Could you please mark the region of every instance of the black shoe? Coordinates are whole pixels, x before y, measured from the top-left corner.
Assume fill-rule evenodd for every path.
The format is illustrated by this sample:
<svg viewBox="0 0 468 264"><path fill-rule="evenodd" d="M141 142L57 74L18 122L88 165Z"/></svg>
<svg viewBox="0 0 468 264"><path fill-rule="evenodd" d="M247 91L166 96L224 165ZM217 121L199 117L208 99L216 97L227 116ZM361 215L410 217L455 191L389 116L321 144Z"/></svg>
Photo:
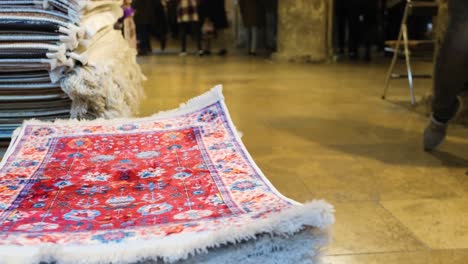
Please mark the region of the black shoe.
<svg viewBox="0 0 468 264"><path fill-rule="evenodd" d="M446 137L448 124L437 121L432 115L431 118L429 125L426 128L424 132L424 139L423 146L425 151L428 152L432 151L442 144Z"/></svg>
<svg viewBox="0 0 468 264"><path fill-rule="evenodd" d="M365 54L364 58L362 59L366 62L371 62L372 58L370 54Z"/></svg>
<svg viewBox="0 0 468 264"><path fill-rule="evenodd" d="M139 51L138 52L138 56L148 56L150 53L150 51L146 50L141 50Z"/></svg>
<svg viewBox="0 0 468 264"><path fill-rule="evenodd" d="M249 51L248 55L251 56L257 56L257 53L255 52Z"/></svg>
<svg viewBox="0 0 468 264"><path fill-rule="evenodd" d="M229 52L225 49L223 49L218 52L218 56L226 56L228 53Z"/></svg>
<svg viewBox="0 0 468 264"><path fill-rule="evenodd" d="M426 128L424 132L424 143L423 141L424 150L428 152L432 151L442 144L446 137L448 125L449 120L445 120L441 121L436 119L432 114L431 119L429 124ZM456 110L454 114L455 118L459 113L459 112L463 107L461 101L457 98Z"/></svg>
<svg viewBox="0 0 468 264"><path fill-rule="evenodd" d="M358 60L358 54L356 53L349 53L348 55L350 60L354 60L352 61Z"/></svg>

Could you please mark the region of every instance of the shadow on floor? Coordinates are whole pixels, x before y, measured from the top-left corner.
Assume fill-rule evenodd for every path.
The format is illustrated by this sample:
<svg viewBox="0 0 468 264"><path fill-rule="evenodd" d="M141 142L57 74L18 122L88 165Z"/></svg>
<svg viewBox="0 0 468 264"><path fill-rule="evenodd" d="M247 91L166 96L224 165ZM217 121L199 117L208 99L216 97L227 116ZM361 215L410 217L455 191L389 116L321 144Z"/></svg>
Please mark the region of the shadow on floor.
<svg viewBox="0 0 468 264"><path fill-rule="evenodd" d="M411 112L414 112L420 115L427 117L429 117L429 116L431 112L431 107L429 102L424 98L423 98L418 101L413 106L409 100L392 100L386 99L386 102L403 108Z"/></svg>
<svg viewBox="0 0 468 264"><path fill-rule="evenodd" d="M442 167L468 168L468 160L462 157L458 157L452 154L440 151L432 153L427 153L422 150L422 135L409 130L399 129L370 124L361 121L351 120L333 120L316 118L294 117L287 117L289 118L269 120L269 125L273 128L289 133L307 140L347 154L370 158L389 164L413 166ZM450 144L449 140L446 144Z"/></svg>
<svg viewBox="0 0 468 264"><path fill-rule="evenodd" d="M406 100L385 100L392 104L403 108L411 112L414 112L422 116L427 117L431 116L431 103L432 97L422 97L415 105L411 105L410 101ZM464 105L464 107L450 123L468 126L468 121L466 117L468 114L468 107ZM468 97L466 94L465 97Z"/></svg>
<svg viewBox="0 0 468 264"><path fill-rule="evenodd" d="M431 153L430 154L441 162L441 164L447 167L453 167L468 168L468 160L443 151L435 151Z"/></svg>

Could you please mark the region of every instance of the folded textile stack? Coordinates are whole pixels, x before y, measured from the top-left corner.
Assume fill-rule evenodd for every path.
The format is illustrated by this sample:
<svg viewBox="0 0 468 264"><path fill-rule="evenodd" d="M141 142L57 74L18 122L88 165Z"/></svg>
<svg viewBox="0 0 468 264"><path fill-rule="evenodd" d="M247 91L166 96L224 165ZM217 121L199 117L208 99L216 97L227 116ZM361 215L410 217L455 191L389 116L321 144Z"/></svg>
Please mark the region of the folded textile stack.
<svg viewBox="0 0 468 264"><path fill-rule="evenodd" d="M136 62L136 52L128 46L119 32L113 29L114 24L122 14L120 0L0 0L0 146L2 140L8 140L13 130L21 124L24 119L36 118L46 120L64 118L128 117L135 111L142 94L141 82L144 78Z"/></svg>

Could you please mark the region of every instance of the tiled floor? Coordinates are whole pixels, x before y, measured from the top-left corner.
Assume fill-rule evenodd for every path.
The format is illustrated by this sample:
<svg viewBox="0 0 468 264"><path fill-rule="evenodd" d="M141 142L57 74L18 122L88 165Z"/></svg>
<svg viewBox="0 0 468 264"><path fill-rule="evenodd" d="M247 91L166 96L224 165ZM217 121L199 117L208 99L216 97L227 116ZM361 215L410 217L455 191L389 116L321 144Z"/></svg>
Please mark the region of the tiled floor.
<svg viewBox="0 0 468 264"><path fill-rule="evenodd" d="M311 65L279 63L257 58L208 58L157 56L139 59L148 78L146 85L147 99L143 104L140 115L149 115L161 110L170 109L220 83L225 85L225 97L236 125L244 134L244 141L254 158L275 186L287 196L302 201L325 198L336 206L337 222L333 230L334 240L327 252L326 264L468 264L468 129L457 126L451 127L449 139L436 154L423 153L421 145L421 132L426 122L425 117L408 110L408 90L403 81L397 82L390 92L389 101L381 101L380 96L386 67L386 63L376 64ZM418 96L427 93L430 81L416 82Z"/></svg>

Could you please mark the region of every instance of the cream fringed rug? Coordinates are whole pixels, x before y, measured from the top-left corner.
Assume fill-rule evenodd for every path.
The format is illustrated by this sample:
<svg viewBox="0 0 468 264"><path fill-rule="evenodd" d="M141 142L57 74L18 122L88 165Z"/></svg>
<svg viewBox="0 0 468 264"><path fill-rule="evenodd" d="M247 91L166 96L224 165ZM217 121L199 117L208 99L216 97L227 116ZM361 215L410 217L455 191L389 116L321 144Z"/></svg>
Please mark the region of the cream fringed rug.
<svg viewBox="0 0 468 264"><path fill-rule="evenodd" d="M52 262L76 264L119 263L256 263L318 263L321 250L328 242L327 229L334 221L334 208L324 201L315 201L305 204L300 204L281 195L264 176L244 147L227 111L220 87L190 101L178 109L142 119L48 122L28 121L15 133L13 142L0 166L0 264Z"/></svg>

